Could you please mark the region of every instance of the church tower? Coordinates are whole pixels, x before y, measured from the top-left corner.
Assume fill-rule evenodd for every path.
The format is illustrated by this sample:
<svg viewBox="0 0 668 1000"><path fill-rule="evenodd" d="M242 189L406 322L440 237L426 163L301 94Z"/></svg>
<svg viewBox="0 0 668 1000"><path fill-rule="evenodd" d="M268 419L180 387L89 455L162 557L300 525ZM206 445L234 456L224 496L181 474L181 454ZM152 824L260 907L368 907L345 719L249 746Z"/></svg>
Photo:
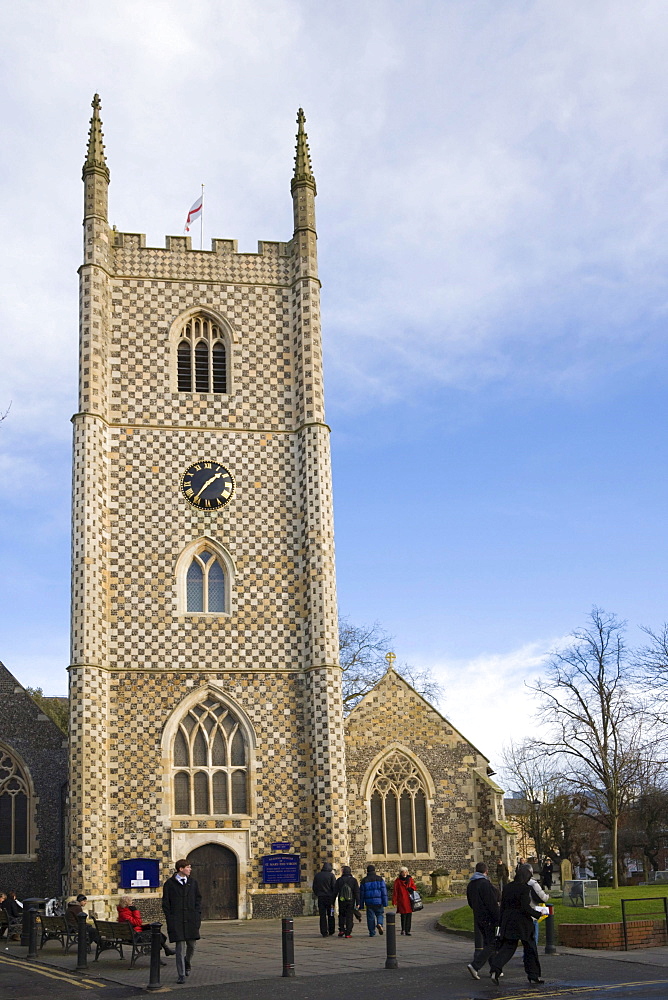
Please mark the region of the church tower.
<svg viewBox="0 0 668 1000"><path fill-rule="evenodd" d="M167 237L165 248L148 248L143 234L118 232L108 224L108 171L96 94L84 168L84 257L80 273L80 390L74 429L72 589L70 891L85 891L99 914L117 900L121 860L157 861L161 880L178 857L190 857L204 894L205 917L285 916L303 912L313 871L325 860L347 861L346 788L336 604L329 429L325 424L315 219L316 188L301 108L293 179L294 233L288 242L259 242L257 253L238 253L235 241L215 238L207 251L192 250L190 237ZM262 865L278 841L301 860L275 860L282 883ZM156 887L135 885L135 898L157 896Z"/></svg>

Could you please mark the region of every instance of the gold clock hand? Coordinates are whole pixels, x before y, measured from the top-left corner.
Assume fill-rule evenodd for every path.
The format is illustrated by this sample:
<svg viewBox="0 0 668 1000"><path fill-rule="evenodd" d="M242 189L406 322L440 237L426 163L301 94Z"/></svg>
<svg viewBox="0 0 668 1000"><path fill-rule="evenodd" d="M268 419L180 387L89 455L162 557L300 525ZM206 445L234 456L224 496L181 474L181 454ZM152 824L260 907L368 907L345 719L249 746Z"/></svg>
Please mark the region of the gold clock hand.
<svg viewBox="0 0 668 1000"><path fill-rule="evenodd" d="M206 488L218 478L222 477L222 473L216 473L207 481L204 484L197 495L193 498L196 502L199 498Z"/></svg>

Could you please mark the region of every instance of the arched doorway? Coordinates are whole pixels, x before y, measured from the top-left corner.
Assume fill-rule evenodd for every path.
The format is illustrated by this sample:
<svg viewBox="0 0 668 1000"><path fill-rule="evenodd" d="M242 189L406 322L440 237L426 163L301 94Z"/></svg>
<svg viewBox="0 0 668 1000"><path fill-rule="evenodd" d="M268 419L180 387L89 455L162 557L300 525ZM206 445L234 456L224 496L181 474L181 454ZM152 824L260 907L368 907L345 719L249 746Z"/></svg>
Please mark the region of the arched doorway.
<svg viewBox="0 0 668 1000"><path fill-rule="evenodd" d="M236 855L226 847L214 843L210 843L195 849L189 853L187 859L192 864L192 874L198 883L202 896L202 919L207 920L238 919L238 865Z"/></svg>

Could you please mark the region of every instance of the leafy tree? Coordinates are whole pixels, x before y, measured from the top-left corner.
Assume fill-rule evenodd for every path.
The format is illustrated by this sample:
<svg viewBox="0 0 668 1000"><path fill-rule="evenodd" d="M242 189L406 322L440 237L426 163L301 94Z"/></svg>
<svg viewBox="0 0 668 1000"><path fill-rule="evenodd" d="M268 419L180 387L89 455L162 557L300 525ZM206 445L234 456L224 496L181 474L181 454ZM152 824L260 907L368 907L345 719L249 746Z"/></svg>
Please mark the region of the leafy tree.
<svg viewBox="0 0 668 1000"><path fill-rule="evenodd" d="M632 665L624 641L624 622L598 608L593 608L588 627L574 632L568 645L554 652L548 670L548 676L530 687L542 697L539 715L542 737L532 740L535 757L557 757L567 762L568 773L565 779L573 790L587 796L589 814L610 831L613 859L613 886L618 887L618 831L620 817L629 804L637 787L640 773L647 760L656 760L661 748L662 738L653 730L644 708L634 693Z"/></svg>
<svg viewBox="0 0 668 1000"><path fill-rule="evenodd" d="M42 688L36 688L26 687L26 692L30 695L40 708L64 733L68 733L69 719L69 704L67 698L50 697L44 695Z"/></svg>
<svg viewBox="0 0 668 1000"><path fill-rule="evenodd" d="M370 625L354 625L344 616L339 621L339 655L343 674L342 679L344 714L349 714L358 702L376 685L388 668L388 663L384 656L392 649L394 639L378 621ZM442 688L428 669L417 670L406 663L394 667L420 695L432 702L438 700L442 694Z"/></svg>

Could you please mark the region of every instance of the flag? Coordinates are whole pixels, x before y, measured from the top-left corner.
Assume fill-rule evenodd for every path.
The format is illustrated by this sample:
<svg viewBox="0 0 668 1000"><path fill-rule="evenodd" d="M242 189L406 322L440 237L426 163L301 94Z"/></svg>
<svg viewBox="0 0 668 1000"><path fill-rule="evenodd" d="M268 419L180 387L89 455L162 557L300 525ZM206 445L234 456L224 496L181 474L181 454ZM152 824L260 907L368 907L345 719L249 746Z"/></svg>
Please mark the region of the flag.
<svg viewBox="0 0 668 1000"><path fill-rule="evenodd" d="M188 213L185 225L184 232L188 234L191 225L194 221L201 217L203 201L203 195L200 195L190 209Z"/></svg>

